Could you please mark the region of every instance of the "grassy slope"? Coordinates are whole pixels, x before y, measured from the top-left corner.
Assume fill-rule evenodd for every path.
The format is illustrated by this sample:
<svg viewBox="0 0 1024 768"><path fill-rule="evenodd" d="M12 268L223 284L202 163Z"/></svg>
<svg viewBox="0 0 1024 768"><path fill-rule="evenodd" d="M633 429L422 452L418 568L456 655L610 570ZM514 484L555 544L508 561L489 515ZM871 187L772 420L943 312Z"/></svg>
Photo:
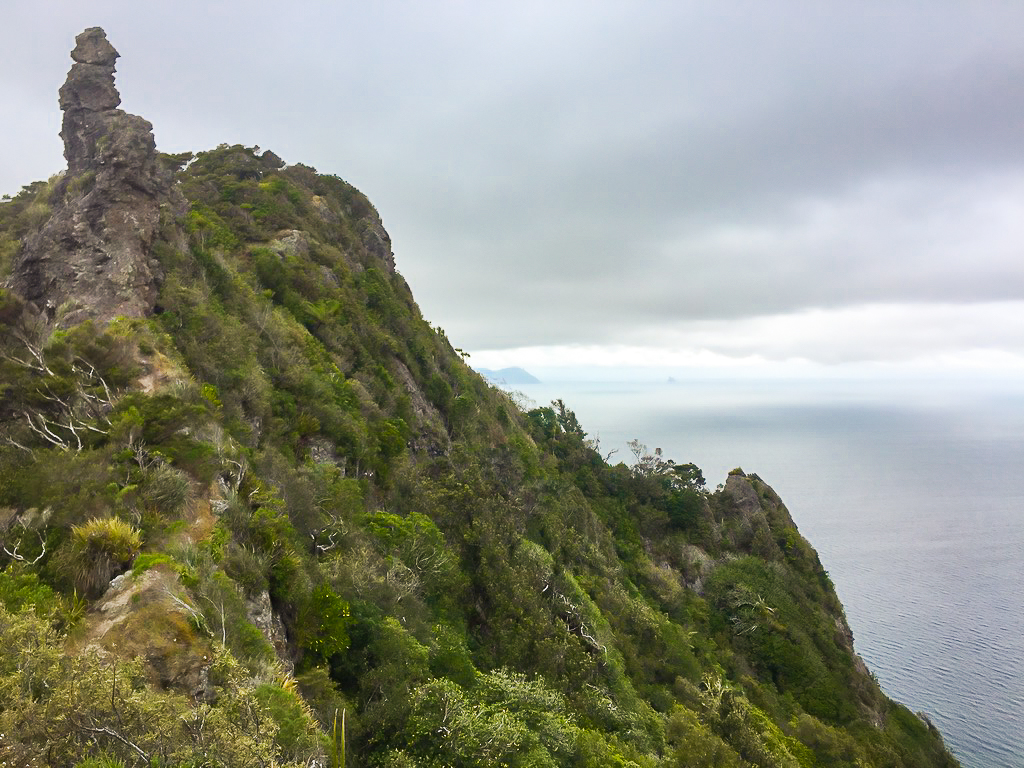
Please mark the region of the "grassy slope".
<svg viewBox="0 0 1024 768"><path fill-rule="evenodd" d="M86 326L50 335L8 294L0 302L3 341L0 464L0 525L9 554L0 581L0 633L6 646L49 650L10 656L0 668L0 756L67 766L101 755L182 765L204 754L227 765L304 763L312 754L333 754L327 738L336 713L345 710L348 765L954 766L933 729L884 697L853 653L841 608L820 562L772 491L758 477L736 473L721 491L707 493L698 470L649 455L635 468L604 464L571 412L560 404L526 413L469 369L442 333L423 320L403 279L391 269L387 239L373 206L347 183L237 146L199 154L178 176L192 209L183 222L168 221L155 251L166 274L156 313L150 318L119 321L101 333ZM48 185L40 184L0 207L0 257L10 263L18 240L45 218ZM78 664L81 687L57 685L67 664ZM114 518L129 523L141 543L111 529ZM116 590L104 593L108 579L135 564ZM18 660L40 657L35 673Z"/></svg>

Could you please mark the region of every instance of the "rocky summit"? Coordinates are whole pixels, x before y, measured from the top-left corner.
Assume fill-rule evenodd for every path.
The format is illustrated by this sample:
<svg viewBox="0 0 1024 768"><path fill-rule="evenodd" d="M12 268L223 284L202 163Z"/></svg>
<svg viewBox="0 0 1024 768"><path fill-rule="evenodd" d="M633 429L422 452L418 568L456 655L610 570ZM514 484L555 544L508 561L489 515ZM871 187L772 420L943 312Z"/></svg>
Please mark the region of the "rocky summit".
<svg viewBox="0 0 1024 768"><path fill-rule="evenodd" d="M71 54L74 63L59 93L63 119L61 135L68 168L52 195L53 214L41 231L28 238L12 269L11 287L40 310L53 324L66 328L90 317L104 323L116 316L142 316L152 309L161 277L160 266L149 254L163 211L174 215L184 213L184 199L173 191L171 170L160 165L150 122L117 108L121 100L113 79L118 54L100 27L82 31Z"/></svg>

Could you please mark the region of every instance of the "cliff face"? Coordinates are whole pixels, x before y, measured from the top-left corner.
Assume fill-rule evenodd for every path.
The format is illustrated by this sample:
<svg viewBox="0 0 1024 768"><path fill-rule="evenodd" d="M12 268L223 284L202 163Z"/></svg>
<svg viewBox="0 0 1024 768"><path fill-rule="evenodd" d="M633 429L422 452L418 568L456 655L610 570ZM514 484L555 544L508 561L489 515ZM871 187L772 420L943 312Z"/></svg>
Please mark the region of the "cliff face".
<svg viewBox="0 0 1024 768"><path fill-rule="evenodd" d="M10 286L64 328L91 317L105 323L117 315L141 316L151 312L161 278L160 264L150 254L163 209L169 216L184 214L184 199L172 189L172 173L159 164L150 122L117 109L121 99L113 81L117 53L100 28L90 28L78 36L71 55L74 63L60 92L60 106L64 113L62 132L68 169L52 195L53 215L41 231L29 238L14 265Z"/></svg>
<svg viewBox="0 0 1024 768"><path fill-rule="evenodd" d="M253 148L222 145L161 167L148 122L120 111L112 77L116 53L98 28L79 35L71 73L61 93L68 172L56 186L34 185L0 208L0 258L19 240L11 292L0 290L0 760L0 764L80 767L87 759L127 765L320 766L441 766L829 768L930 768L956 766L934 728L885 696L860 662L830 578L777 495L757 475L734 471L719 491L709 492L698 468L639 451L636 466L607 465L563 402L525 411L470 370L442 332L425 322L395 264L389 239L371 202L345 181Z"/></svg>

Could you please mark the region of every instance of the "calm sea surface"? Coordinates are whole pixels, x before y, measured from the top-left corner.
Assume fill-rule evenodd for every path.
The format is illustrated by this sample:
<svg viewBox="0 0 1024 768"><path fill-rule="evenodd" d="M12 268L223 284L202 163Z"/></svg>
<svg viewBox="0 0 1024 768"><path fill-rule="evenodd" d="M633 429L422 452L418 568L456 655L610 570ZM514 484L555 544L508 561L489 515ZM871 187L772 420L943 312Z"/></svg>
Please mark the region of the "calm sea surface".
<svg viewBox="0 0 1024 768"><path fill-rule="evenodd" d="M933 719L965 768L1024 768L1024 389L914 383L702 381L668 384L548 383L518 387L538 405L562 397L591 437L598 436L603 454L618 448L613 460L632 460L625 441L635 438L678 462L696 462L712 488L735 466L757 474L781 495L801 530L817 550L841 597L860 653L890 696Z"/></svg>

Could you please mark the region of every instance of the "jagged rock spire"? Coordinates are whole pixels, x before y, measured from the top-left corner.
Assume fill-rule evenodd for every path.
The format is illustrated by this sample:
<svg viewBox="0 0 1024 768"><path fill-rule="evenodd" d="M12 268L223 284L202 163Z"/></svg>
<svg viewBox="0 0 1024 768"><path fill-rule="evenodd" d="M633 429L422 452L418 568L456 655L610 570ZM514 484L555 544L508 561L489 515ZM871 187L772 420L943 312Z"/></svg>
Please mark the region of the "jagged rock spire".
<svg viewBox="0 0 1024 768"><path fill-rule="evenodd" d="M86 30L76 37L76 46L70 55L75 62L69 72L67 81L60 91L60 105L63 110L80 108L96 111L116 108L120 103L120 96L114 84L115 61L120 56L108 41L102 28L94 27Z"/></svg>
<svg viewBox="0 0 1024 768"><path fill-rule="evenodd" d="M172 187L172 174L159 164L151 123L117 108L121 100L114 83L115 63L119 55L100 27L92 27L78 35L71 56L74 62L59 93L59 104L64 113L61 133L69 169L52 194L53 215L40 232L28 238L16 263L10 284L17 293L48 312L59 325L68 326L90 317L105 323L117 315L140 316L152 311L160 278L159 264L149 256L159 222L161 203L170 203L171 210L181 210L185 201Z"/></svg>
<svg viewBox="0 0 1024 768"><path fill-rule="evenodd" d="M83 170L94 153L89 141L88 129L94 121L90 113L104 112L116 109L122 101L114 83L115 62L119 55L108 41L102 28L93 26L76 37L76 46L71 55L75 63L70 70L66 81L59 93L59 104L64 113L62 135L65 143L65 156L69 164L69 172L74 174Z"/></svg>
<svg viewBox="0 0 1024 768"><path fill-rule="evenodd" d="M114 82L115 63L119 55L107 39L102 28L93 26L76 37L76 46L71 54L74 63L59 93L59 104L64 113L61 135L64 141L69 178L86 171L101 173L119 172L146 191L155 192L161 184L151 124L140 117L127 114L117 108L121 100Z"/></svg>

